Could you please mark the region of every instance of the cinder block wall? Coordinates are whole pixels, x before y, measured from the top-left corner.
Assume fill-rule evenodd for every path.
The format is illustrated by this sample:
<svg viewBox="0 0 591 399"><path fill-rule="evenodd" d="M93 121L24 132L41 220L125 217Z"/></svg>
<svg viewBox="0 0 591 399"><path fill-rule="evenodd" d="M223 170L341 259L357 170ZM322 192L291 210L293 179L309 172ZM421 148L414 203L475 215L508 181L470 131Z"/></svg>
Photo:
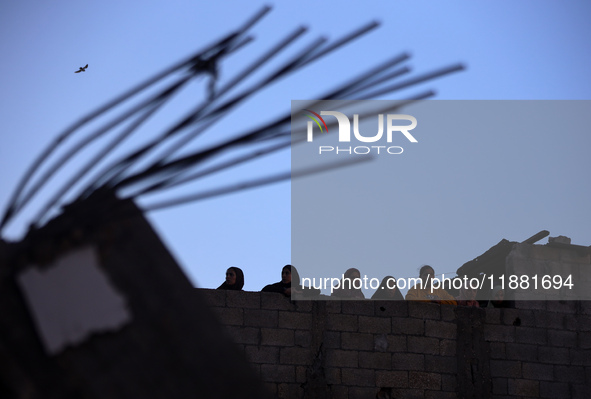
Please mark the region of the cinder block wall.
<svg viewBox="0 0 591 399"><path fill-rule="evenodd" d="M378 393L384 398L591 398L591 302L521 302L518 309L482 309L414 302L376 301L292 301L278 294L200 289L234 340L243 350L271 393L280 398L375 398Z"/></svg>

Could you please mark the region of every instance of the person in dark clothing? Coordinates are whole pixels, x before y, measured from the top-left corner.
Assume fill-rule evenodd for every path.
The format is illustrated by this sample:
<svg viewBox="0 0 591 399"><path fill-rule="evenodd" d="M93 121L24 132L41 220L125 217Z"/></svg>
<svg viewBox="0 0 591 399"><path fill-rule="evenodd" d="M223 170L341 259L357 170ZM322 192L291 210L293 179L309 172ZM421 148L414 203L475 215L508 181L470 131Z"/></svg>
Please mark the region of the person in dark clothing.
<svg viewBox="0 0 591 399"><path fill-rule="evenodd" d="M398 289L396 285L396 281L394 277L390 276L385 276L382 281L380 285L370 299L387 300L405 300L401 293Z"/></svg>
<svg viewBox="0 0 591 399"><path fill-rule="evenodd" d="M334 289L331 295L333 297L337 297L351 299L365 299L364 295L360 288L355 288L355 285L360 285L361 280L360 275L360 271L355 268L349 268L345 273L343 278L340 283L339 287Z"/></svg>
<svg viewBox="0 0 591 399"><path fill-rule="evenodd" d="M292 292L292 265L285 265L282 270L281 277L282 275L282 280L279 282L265 286L262 290L262 292L274 292L283 294L287 296L290 296ZM296 271L294 275L297 277L297 281L294 282L294 287L299 287L299 276Z"/></svg>
<svg viewBox="0 0 591 399"><path fill-rule="evenodd" d="M216 289L235 290L241 291L244 285L244 276L243 272L240 268L236 267L229 267L226 272L226 281Z"/></svg>

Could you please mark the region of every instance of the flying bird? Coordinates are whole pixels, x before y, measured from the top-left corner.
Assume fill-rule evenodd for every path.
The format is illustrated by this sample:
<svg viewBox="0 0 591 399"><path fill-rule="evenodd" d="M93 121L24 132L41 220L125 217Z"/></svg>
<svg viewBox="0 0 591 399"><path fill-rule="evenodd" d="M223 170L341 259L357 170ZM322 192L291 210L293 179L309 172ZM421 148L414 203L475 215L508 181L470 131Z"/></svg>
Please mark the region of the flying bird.
<svg viewBox="0 0 591 399"><path fill-rule="evenodd" d="M88 64L85 65L87 66L81 67L80 67L78 71L75 71L75 73L84 72L85 72L85 71L88 66Z"/></svg>

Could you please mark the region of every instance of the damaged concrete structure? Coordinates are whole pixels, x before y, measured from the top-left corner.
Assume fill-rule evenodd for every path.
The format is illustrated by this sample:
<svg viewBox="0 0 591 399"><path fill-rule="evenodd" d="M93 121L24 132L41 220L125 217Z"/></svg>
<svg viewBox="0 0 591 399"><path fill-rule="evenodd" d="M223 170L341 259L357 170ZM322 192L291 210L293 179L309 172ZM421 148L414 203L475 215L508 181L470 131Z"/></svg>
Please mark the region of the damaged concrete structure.
<svg viewBox="0 0 591 399"><path fill-rule="evenodd" d="M547 243L543 245L535 243L549 235L548 231L544 230L520 243L508 241L504 239L480 256L466 263L457 270L457 275L481 279L486 282L485 287L479 294L479 299L490 299L490 292L494 286L503 286L507 295L508 299L517 301L540 300L591 300L591 246L571 245L570 238L562 236L549 238Z"/></svg>
<svg viewBox="0 0 591 399"><path fill-rule="evenodd" d="M132 200L123 202L109 196L97 194L89 201L71 206L63 214L18 243L1 242L0 255L0 397L5 398L165 398L205 397L210 398L265 398L265 391L243 353L234 346L201 295L192 285Z"/></svg>

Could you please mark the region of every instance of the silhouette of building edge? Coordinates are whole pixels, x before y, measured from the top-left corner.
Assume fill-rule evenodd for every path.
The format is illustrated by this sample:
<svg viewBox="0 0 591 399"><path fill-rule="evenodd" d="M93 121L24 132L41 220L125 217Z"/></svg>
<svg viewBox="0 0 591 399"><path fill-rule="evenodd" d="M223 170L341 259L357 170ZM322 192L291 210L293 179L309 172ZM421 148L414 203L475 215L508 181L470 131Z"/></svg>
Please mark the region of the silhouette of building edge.
<svg viewBox="0 0 591 399"><path fill-rule="evenodd" d="M24 240L17 243L1 242L0 253L0 397L5 398L165 398L264 398L266 394L259 379L243 354L233 343L205 302L202 294L195 289L145 218L132 201L120 201L111 195L97 192L87 201L71 205L59 216L40 229L31 231ZM99 270L116 296L121 298L127 319L117 325L89 332L83 340L53 351L47 347L30 301L20 281L28 270L35 269L42 274L61 257L80 248L93 248L98 258ZM56 303L49 321L68 315L58 315L68 310ZM67 287L85 283L66 276L64 282ZM99 307L91 298L90 304L80 306ZM89 316L100 320L100 314Z"/></svg>

